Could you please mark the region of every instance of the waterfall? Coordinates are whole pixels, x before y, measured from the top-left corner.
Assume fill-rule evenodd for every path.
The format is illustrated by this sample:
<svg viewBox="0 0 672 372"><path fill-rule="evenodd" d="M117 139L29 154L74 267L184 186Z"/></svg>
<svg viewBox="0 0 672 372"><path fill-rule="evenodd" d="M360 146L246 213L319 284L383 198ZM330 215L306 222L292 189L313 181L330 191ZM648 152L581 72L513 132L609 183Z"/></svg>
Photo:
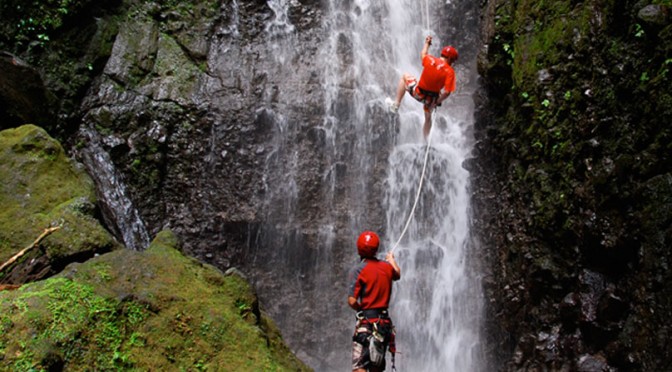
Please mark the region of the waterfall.
<svg viewBox="0 0 672 372"><path fill-rule="evenodd" d="M469 61L460 60L455 66L458 87L455 93L434 113L426 173L418 204L407 231L395 253L403 270L402 279L396 286L391 309L398 331L398 348L401 352L397 364L401 370L444 371L477 371L483 369L478 333L481 302L478 278L469 269L467 250L469 246L468 218L469 208L468 173L460 165L469 154L471 141L468 134L473 123L473 92L465 82L470 81ZM400 113L400 133L389 160L384 207L386 211L386 236L389 248L400 237L414 203L421 176L426 148L424 142L418 140L422 118L422 106L407 95L402 102ZM413 8L409 1L396 1L392 6L391 19L396 27L391 27L391 35L397 48L393 64L419 77L420 59L419 54L425 34L434 36L430 54L437 55L442 46L441 29L426 28L441 21L430 17L438 6L437 2L423 1ZM424 24L416 24L420 18ZM456 42L447 40L446 44Z"/></svg>
<svg viewBox="0 0 672 372"><path fill-rule="evenodd" d="M489 369L482 361L479 331L482 305L478 273L471 269L469 230L469 174L460 166L470 151L475 73L475 45L478 2L467 0L326 0L308 3L295 0L271 0L255 2L231 1L222 3L223 13L208 53L207 75L194 103L217 119L210 132L208 164L218 157L231 156L216 143L236 131L223 126L239 129L243 147L266 141L256 148L264 174L258 204L239 223L249 223L247 248L237 258L256 285L263 308L275 319L289 345L301 359L320 372L349 370L354 313L346 304L347 270L358 261L354 242L362 230L376 230L383 239L382 256L400 237L415 201L427 148L422 134L423 106L407 96L395 116L385 105L385 98L394 96L401 73L408 72L420 77L421 67L420 54L426 34L435 37L430 53L437 55L444 43L455 44L462 55L456 66L457 90L435 114L423 187L408 229L395 252L402 270L402 279L395 284L390 312L397 327L397 368L408 371L480 371ZM80 131L86 145L80 152L99 189L107 223L130 248L140 249L148 245L148 234L105 148L114 148L116 138L101 135L85 124ZM207 99L231 100L240 104L219 106ZM228 176L228 170L213 170L212 179ZM198 221L190 229L208 228L210 221ZM120 55L112 68L127 69ZM192 133L197 134L209 119L205 118ZM132 94L147 94L151 84Z"/></svg>
<svg viewBox="0 0 672 372"><path fill-rule="evenodd" d="M473 92L465 82L470 81L469 60L457 64L458 90L435 114L424 186L409 228L396 253L403 272L401 281L396 284L391 311L398 330L398 348L401 353L397 359L397 366L402 370L437 371L475 371L482 370L479 337L480 296L478 278L470 272L466 251L469 247L468 218L469 197L468 190L468 173L460 165L470 152L468 134L473 123L473 104L470 97ZM351 9L332 2L337 22L345 8L350 14L348 25L354 58L344 75L355 80L355 118L366 125L355 129L359 132L369 132L366 116L361 113L387 95L393 98L396 82L404 71L420 77L420 52L426 35L431 34L435 39L429 54L437 55L442 45L441 28L433 29L429 26L441 22L436 19L428 19L440 5L438 1L353 1ZM399 131L388 159L383 208L386 212L385 238L388 251L401 233L414 202L421 175L426 148L421 133L423 114L421 105L407 95L402 102L399 118ZM363 210L355 214L352 223L361 230L367 227L359 216L367 212ZM367 159L356 159L363 174L368 174ZM356 153L367 154L366 149L356 149Z"/></svg>
<svg viewBox="0 0 672 372"><path fill-rule="evenodd" d="M384 243L380 255L393 247L409 217L419 185L426 148L422 133L423 114L422 105L406 95L397 117L388 111L384 98L393 96L402 73L409 72L419 77L421 70L420 54L426 34L435 38L429 54L438 55L445 42L460 46L470 43L478 28L458 27L476 13L470 0L328 0L325 5L320 41L315 57L319 82L291 78L287 85L266 91L263 104L256 112L257 122L272 123L273 134L266 160L264 221L249 252L252 269L264 304L282 329L283 335L297 355L318 371L337 371L350 369L350 345L355 313L346 306L346 271L356 263L355 239L364 228L379 231ZM463 53L455 66L458 90L435 112L424 185L408 229L395 252L402 269L402 279L395 284L391 312L397 328L397 366L400 370L435 371L479 371L487 369L481 354L480 327L481 297L478 273L470 269L469 241L469 173L460 166L471 150L471 129L474 109L475 53ZM293 76L291 62L300 59L300 34L288 16L292 1L272 0L267 3L275 14L266 27L269 51L277 63L270 75ZM297 92L307 92L301 104L323 113L317 122L307 122L300 106L291 101ZM455 12L460 9L473 9L469 15Z"/></svg>
<svg viewBox="0 0 672 372"><path fill-rule="evenodd" d="M398 331L398 349L403 352L397 361L402 370L442 371L481 371L478 331L480 308L480 301L477 278L469 271L466 250L469 246L467 173L460 165L466 154L464 134L459 121L448 113L437 118L443 125L440 132L434 129L425 180L417 208L407 232L396 251L403 273L401 281L396 284L394 298L391 307ZM396 146L391 157L387 183L389 187L386 194L387 228L388 239L397 238L402 231L416 194L421 172L424 149L421 144L407 143Z"/></svg>

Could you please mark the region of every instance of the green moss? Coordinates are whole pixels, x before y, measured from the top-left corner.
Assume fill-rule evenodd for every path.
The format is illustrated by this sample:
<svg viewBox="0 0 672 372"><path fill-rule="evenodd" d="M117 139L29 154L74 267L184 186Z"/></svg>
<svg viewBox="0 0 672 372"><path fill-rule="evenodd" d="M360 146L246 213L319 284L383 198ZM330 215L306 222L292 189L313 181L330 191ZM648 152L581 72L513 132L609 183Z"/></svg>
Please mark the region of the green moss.
<svg viewBox="0 0 672 372"><path fill-rule="evenodd" d="M65 257L83 251L109 251L117 246L113 238L93 216L95 209L96 197L92 180L68 158L60 144L52 138L42 129L33 125L26 125L21 127L0 132L0 178L4 181L0 185L0 204L4 206L0 211L0 261L4 261L34 241L49 226L61 226L61 229L48 236L42 245L47 256L56 259Z"/></svg>
<svg viewBox="0 0 672 372"><path fill-rule="evenodd" d="M524 1L519 3L516 10L516 22L512 24L515 33L520 36L514 40L515 59L513 73L514 84L524 89L533 88L537 82L537 74L540 69L549 68L567 60L568 56L580 46L576 44L587 42L594 10L589 6L577 6L572 9L572 1Z"/></svg>
<svg viewBox="0 0 672 372"><path fill-rule="evenodd" d="M50 359L57 356L68 371L99 370L216 370L295 371L308 369L295 358L283 343L275 325L264 314L258 319L248 311L257 300L249 284L240 276L223 274L214 268L184 256L176 249L178 241L174 234L164 231L157 236L145 252L122 250L103 255L68 269L59 277L24 286L18 291L0 293L0 352L4 353L0 368L23 368L46 369ZM241 303L245 304L245 311L241 311Z"/></svg>
<svg viewBox="0 0 672 372"><path fill-rule="evenodd" d="M188 96L186 93L192 92L202 72L199 68L198 64L194 63L184 52L184 51L174 36L166 33L161 33L159 40L159 48L156 59L155 72L164 78L169 84L168 90L173 91L174 99L183 99Z"/></svg>
<svg viewBox="0 0 672 372"><path fill-rule="evenodd" d="M4 246L0 252L0 259L10 255L7 249L20 249L27 245L41 233L44 228L50 225L46 215L64 202L81 197L95 200L93 185L83 172L79 171L70 163L61 146L38 127L31 125L0 132L0 176L3 180L0 191L0 204L4 205L0 213L0 240Z"/></svg>
<svg viewBox="0 0 672 372"><path fill-rule="evenodd" d="M145 305L129 302L120 302L116 300L99 296L94 293L93 286L64 278L54 278L49 280L24 286L18 291L3 295L2 308L6 324L11 324L0 336L4 345L5 357L2 363L5 367L24 368L28 367L38 370L48 369L50 364L58 362L73 366L73 370L84 370L87 365L85 361L93 360L98 369L118 369L124 365L117 356L125 350L125 346L131 339L128 324L133 324L147 317L148 312Z"/></svg>

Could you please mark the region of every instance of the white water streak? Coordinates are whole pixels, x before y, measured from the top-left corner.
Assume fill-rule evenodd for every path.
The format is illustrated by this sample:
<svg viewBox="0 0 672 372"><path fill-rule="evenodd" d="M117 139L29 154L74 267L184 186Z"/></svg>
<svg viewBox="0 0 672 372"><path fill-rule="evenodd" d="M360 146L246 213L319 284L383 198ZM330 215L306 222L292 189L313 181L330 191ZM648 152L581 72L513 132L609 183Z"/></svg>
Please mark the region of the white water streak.
<svg viewBox="0 0 672 372"><path fill-rule="evenodd" d="M434 27L440 20L428 19L445 0L329 0L324 19L325 36L316 60L323 65L322 76L325 116L316 126L325 136L322 154L330 165L321 170L324 212L311 228L318 231L320 246L316 261L327 279L316 277L313 284L326 290L334 281L329 275L333 265L335 235L343 231L357 232L364 228L371 201L379 197L386 212L385 240L387 249L398 239L415 199L425 153L422 131L423 116L422 105L408 96L403 99L399 114L399 132L387 163L386 191L384 195L373 195L369 181L375 167L371 153L376 153L376 132L395 129L379 127L390 122L383 115L385 97L393 97L402 73L408 72L419 77L421 70L420 52L426 35L430 34L435 38L430 53L437 55L443 42ZM396 253L403 272L401 281L395 284L391 311L397 326L397 369L405 371L478 371L482 369L479 359L479 338L480 296L477 276L469 271L466 250L469 244L468 213L469 208L468 173L460 166L470 152L469 130L473 123L473 100L460 78L473 73L465 69L468 62L457 65L458 89L435 114L427 172L419 203L408 230ZM268 113L275 123L274 150L267 158L267 168L281 175L280 185L268 186L268 192L280 190L287 204L272 202L282 213L272 213L274 220L299 230L294 224L297 199L300 193L296 185L298 161L303 154L293 153L296 124L283 119L282 107L269 102ZM286 64L293 28L286 20L289 1L268 1L276 16L267 28L274 57L280 66ZM317 346L307 353L323 360L311 360L315 365L327 359L331 362L326 370L346 370L349 365L349 344ZM347 214L328 208L342 201L335 199L335 191L348 181L347 194ZM339 223L343 218L350 219L344 230ZM338 166L346 175L340 179L336 176ZM353 314L348 312L348 325Z"/></svg>
<svg viewBox="0 0 672 372"><path fill-rule="evenodd" d="M101 203L108 206L104 209L110 213L105 217L121 235L124 243L129 249L140 250L145 249L149 244L150 240L149 235L139 214L127 194L126 187L108 154L103 147L101 136L94 130L84 126L80 133L87 139L86 146L82 151L82 155L86 159L85 164L88 168L88 172L96 182L100 191L99 196Z"/></svg>
<svg viewBox="0 0 672 372"><path fill-rule="evenodd" d="M458 91L434 113L434 124L431 134L431 146L424 184L415 214L406 234L396 252L403 271L402 280L397 283L391 308L398 331L398 348L401 353L397 359L397 366L402 370L435 371L479 371L479 339L480 299L477 279L468 269L466 258L469 237L468 216L469 204L468 173L460 166L469 154L471 141L466 134L473 121L473 105L469 93L460 89L460 74L470 73L457 68ZM387 211L387 241L394 242L400 236L414 202L421 174L425 151L424 143L420 138L420 128L423 121L422 106L407 95L400 106L401 131L397 145L390 156L387 182L388 188L384 204ZM395 46L395 58L393 62L399 74L407 71L419 78L420 54L425 35L432 35L434 40L429 53L436 55L442 43L435 31L427 28L434 24L432 19L425 19L437 2L433 1L400 1L389 1L392 23L390 35Z"/></svg>

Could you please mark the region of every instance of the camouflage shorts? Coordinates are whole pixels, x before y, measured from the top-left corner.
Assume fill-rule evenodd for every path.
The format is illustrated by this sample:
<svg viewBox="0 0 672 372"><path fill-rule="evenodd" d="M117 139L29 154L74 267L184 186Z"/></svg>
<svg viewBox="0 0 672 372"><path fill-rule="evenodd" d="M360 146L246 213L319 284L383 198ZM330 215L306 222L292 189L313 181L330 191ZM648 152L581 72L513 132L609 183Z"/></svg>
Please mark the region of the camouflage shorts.
<svg viewBox="0 0 672 372"><path fill-rule="evenodd" d="M353 336L352 349L352 370L363 369L368 369L370 361L369 359L368 336L371 332L370 329L365 326L361 327L357 327L356 330L354 338ZM384 363L379 369L380 371L384 371L385 367Z"/></svg>
<svg viewBox="0 0 672 372"><path fill-rule="evenodd" d="M358 342L353 341L352 345L352 370L364 369L368 363L368 349L365 356L365 354L363 345Z"/></svg>

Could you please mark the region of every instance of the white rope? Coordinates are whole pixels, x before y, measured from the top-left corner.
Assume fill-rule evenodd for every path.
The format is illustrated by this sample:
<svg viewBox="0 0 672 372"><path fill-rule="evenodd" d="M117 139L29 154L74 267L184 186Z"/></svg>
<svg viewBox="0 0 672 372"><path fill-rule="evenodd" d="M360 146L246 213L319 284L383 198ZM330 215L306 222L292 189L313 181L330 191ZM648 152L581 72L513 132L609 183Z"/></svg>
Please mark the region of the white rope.
<svg viewBox="0 0 672 372"><path fill-rule="evenodd" d="M427 0L425 2L425 18L426 30L429 30L430 28L429 9L429 1Z"/></svg>
<svg viewBox="0 0 672 372"><path fill-rule="evenodd" d="M430 143L431 135L428 135L427 139L427 143L425 157L422 171L418 188L413 206L409 214L409 216L400 236L395 244L391 250L393 253L401 241L407 230L413 217L416 208L418 203L423 184L429 157ZM432 116L432 123L434 120L434 116Z"/></svg>

